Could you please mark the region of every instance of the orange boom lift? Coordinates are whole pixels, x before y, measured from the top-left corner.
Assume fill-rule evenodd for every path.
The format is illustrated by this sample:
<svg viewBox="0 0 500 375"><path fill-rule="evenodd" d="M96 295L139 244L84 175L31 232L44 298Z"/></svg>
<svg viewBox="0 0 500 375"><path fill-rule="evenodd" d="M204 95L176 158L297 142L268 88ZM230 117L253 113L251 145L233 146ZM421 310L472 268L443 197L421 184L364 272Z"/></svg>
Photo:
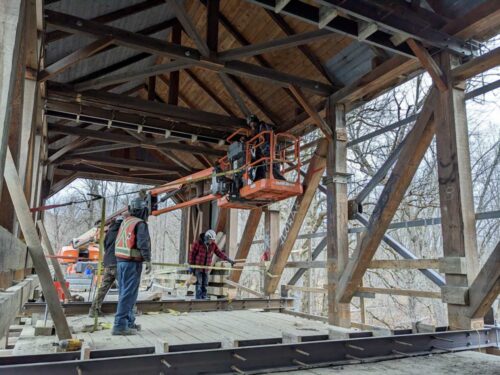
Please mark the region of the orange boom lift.
<svg viewBox="0 0 500 375"><path fill-rule="evenodd" d="M264 206L291 197L301 195L303 191L300 172L301 164L300 157L300 139L288 133L276 133L270 130L264 131L252 137L248 129L240 129L227 138L229 145L227 155L219 159L216 166L195 173L150 190L148 196L151 207L151 214L155 216L179 209L215 200L220 208L228 208L251 209ZM185 191L190 191L197 183L199 192L192 198L180 203L160 209L157 208L157 202L166 200L173 195ZM286 172L294 171L287 180L281 175L281 171L285 165L290 166ZM204 189L202 185L211 179L210 190Z"/></svg>

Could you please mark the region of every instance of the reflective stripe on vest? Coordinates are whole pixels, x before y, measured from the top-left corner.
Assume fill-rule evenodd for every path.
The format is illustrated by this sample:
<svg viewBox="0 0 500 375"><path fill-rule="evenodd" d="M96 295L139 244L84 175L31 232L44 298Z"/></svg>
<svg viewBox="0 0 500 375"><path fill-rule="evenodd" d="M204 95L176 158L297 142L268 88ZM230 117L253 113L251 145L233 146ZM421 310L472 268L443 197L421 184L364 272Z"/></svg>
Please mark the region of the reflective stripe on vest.
<svg viewBox="0 0 500 375"><path fill-rule="evenodd" d="M132 216L128 216L130 217L125 218L120 227L115 244L115 256L119 258L131 260L141 260L143 259L140 252L136 247L135 228L142 220Z"/></svg>

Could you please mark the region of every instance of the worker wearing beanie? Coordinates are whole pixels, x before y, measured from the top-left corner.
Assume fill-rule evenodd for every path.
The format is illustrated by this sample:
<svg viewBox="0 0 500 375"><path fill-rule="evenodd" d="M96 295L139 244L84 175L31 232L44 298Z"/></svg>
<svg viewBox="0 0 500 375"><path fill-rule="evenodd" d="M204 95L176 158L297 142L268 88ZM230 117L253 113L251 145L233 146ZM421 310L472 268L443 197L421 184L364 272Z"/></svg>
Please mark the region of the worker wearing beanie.
<svg viewBox="0 0 500 375"><path fill-rule="evenodd" d="M103 260L104 270L101 284L96 297L91 306L89 313L89 317L94 317L95 315L102 316L101 307L104 299L109 290L112 286L116 279L117 267L117 263L115 255L115 243L119 229L123 220L124 220L123 216L119 215L112 222L109 226L104 241L104 246L105 250Z"/></svg>
<svg viewBox="0 0 500 375"><path fill-rule="evenodd" d="M214 252L220 258L229 262L233 265L234 261L227 257L227 255L220 250L215 242L216 238L216 234L215 231L210 229L204 233L201 233L198 240L193 243L189 255L189 264L199 266L211 266ZM208 274L209 270L205 268L191 268L190 272L196 276L196 299L206 299L207 297Z"/></svg>

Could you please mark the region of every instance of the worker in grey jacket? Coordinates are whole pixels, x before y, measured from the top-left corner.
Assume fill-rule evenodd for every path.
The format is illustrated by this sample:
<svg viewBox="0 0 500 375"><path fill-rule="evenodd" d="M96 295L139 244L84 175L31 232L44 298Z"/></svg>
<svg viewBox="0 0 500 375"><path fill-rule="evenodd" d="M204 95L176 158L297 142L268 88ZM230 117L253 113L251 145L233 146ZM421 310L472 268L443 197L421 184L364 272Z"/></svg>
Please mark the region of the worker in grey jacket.
<svg viewBox="0 0 500 375"><path fill-rule="evenodd" d="M121 215L115 218L108 228L104 241L105 252L103 260L104 270L100 287L97 293L97 295L92 304L89 313L89 317L94 317L95 315L102 316L101 307L104 299L109 290L112 286L116 279L117 271L117 261L115 255L115 242L121 224L124 219Z"/></svg>

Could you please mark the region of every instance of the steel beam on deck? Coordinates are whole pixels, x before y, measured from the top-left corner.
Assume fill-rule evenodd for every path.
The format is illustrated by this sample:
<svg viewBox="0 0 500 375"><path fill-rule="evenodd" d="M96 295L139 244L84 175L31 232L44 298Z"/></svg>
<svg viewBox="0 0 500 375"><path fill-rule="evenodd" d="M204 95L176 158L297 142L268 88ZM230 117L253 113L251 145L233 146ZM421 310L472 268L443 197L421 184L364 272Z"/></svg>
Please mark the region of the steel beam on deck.
<svg viewBox="0 0 500 375"><path fill-rule="evenodd" d="M289 370L331 365L337 365L387 359L397 359L411 356L446 353L453 351L470 350L496 346L496 336L499 328L486 328L480 330L439 332L376 337L366 337L353 339L317 341L291 344L280 344L182 352L161 354L149 354L87 360L1 366L0 370L3 375L46 374L56 375L63 374L106 374L156 374L160 373L177 374L193 374L250 373L277 370Z"/></svg>
<svg viewBox="0 0 500 375"><path fill-rule="evenodd" d="M230 300L226 299L210 300L175 300L153 301L137 301L136 305L138 310L142 312L167 312L170 310L175 310L181 312L198 312L221 311L242 310L258 308L260 309L277 310L292 307L293 298L250 298ZM63 310L66 316L84 314L88 312L92 302L71 302L62 304ZM34 313L45 313L45 302L31 302L25 304L22 312L26 315L30 315ZM117 301L105 301L101 309L104 314L112 314L116 312Z"/></svg>

